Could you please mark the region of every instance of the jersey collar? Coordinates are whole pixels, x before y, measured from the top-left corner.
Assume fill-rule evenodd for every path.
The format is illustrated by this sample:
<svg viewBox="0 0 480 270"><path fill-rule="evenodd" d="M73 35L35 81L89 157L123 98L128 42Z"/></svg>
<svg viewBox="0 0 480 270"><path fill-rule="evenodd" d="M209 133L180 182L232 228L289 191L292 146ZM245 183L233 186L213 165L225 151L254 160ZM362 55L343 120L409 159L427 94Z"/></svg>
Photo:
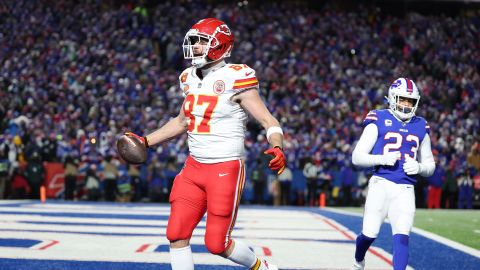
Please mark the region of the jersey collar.
<svg viewBox="0 0 480 270"><path fill-rule="evenodd" d="M222 61L220 61L216 64L208 68L204 69L200 69L201 73L202 71L203 78L204 78L209 74L220 69L226 65L226 63L223 59ZM196 77L196 72L197 68L194 68L192 74L195 74Z"/></svg>

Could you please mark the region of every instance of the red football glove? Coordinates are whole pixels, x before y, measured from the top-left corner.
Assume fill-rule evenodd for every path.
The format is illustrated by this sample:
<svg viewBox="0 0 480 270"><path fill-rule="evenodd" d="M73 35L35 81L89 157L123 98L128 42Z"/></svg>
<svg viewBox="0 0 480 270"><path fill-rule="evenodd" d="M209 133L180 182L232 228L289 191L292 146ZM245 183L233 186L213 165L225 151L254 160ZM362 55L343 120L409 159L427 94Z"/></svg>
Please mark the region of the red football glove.
<svg viewBox="0 0 480 270"><path fill-rule="evenodd" d="M127 136L131 137L135 137L141 141L146 147L147 148L149 147L148 142L146 138L147 137L143 137L135 134L136 133L130 132L125 132L124 134Z"/></svg>
<svg viewBox="0 0 480 270"><path fill-rule="evenodd" d="M267 154L272 155L273 159L269 162L269 168L274 171L277 171L278 176L279 175L284 171L286 164L286 159L282 149L280 147L276 146L273 148L268 149L263 153Z"/></svg>

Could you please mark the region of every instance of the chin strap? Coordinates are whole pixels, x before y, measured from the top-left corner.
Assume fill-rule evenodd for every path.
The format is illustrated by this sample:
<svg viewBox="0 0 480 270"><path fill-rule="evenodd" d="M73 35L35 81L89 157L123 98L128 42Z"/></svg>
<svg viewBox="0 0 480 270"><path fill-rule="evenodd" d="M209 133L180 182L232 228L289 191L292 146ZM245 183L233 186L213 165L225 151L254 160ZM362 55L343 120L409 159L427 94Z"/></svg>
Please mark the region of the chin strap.
<svg viewBox="0 0 480 270"><path fill-rule="evenodd" d="M193 58L191 63L192 63L193 66L197 68L201 68L207 64L208 64L206 57L201 57L203 58Z"/></svg>

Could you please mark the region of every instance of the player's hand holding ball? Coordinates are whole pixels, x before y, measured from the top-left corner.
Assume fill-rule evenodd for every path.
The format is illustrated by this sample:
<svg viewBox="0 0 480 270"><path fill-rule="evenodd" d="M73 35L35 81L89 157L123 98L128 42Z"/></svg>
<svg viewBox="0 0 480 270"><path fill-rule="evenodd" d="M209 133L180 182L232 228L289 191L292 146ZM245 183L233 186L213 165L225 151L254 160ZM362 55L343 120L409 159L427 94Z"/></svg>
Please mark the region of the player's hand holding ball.
<svg viewBox="0 0 480 270"><path fill-rule="evenodd" d="M405 163L403 164L403 168L404 172L408 175L414 175L419 174L420 170L420 165L417 160L414 159L410 157L407 157Z"/></svg>
<svg viewBox="0 0 480 270"><path fill-rule="evenodd" d="M398 151L394 151L396 152L389 152L385 154L382 156L381 165L388 166L394 166L397 161L401 156L401 153Z"/></svg>
<svg viewBox="0 0 480 270"><path fill-rule="evenodd" d="M148 144L145 138L137 135L131 132L127 132L119 138L117 142L117 150L121 158L127 162L133 164L139 164L144 163L147 159L147 152Z"/></svg>
<svg viewBox="0 0 480 270"><path fill-rule="evenodd" d="M286 164L286 159L284 155L283 151L279 146L275 146L275 147L269 149L264 152L266 154L273 156L273 158L269 163L269 168L273 171L277 171L278 176L279 175L284 171Z"/></svg>

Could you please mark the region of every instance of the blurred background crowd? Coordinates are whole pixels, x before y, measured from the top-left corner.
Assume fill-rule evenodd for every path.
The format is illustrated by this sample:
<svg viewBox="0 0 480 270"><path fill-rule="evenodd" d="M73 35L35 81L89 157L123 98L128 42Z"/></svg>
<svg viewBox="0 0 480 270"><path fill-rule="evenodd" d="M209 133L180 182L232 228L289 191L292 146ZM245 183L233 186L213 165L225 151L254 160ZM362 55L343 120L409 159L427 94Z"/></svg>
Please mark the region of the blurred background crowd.
<svg viewBox="0 0 480 270"><path fill-rule="evenodd" d="M189 63L184 61L181 46L185 32L200 18L215 17L226 22L234 32L236 40L230 63L245 63L256 70L262 94L270 110L280 120L285 132L285 149L289 169L279 177L268 171L263 151L268 148L265 133L257 123L250 121L247 126L247 183L242 202L262 204L318 205L320 194L325 194L327 205L361 205L371 170L359 170L351 165L351 152L362 131L361 123L368 110L386 107L385 96L390 83L397 77L410 77L416 82L422 94L417 114L426 118L431 126L431 138L438 169L431 178L417 180L417 207L471 208L480 202L480 11L479 5L457 4L455 8L425 12L415 9L414 2L400 2L399 6L384 6L367 1L363 4L352 4L348 1L324 1L314 4L303 1L95 1L8 0L0 2L0 198L38 198L40 185L47 185L47 189L59 189L52 196L69 200L166 201L175 175L180 169L187 155L186 135L150 149L148 164L132 167L117 158L115 141L125 130L145 134L154 130L176 115L183 100L178 84L178 75ZM50 164L61 164L65 184L49 180Z"/></svg>

